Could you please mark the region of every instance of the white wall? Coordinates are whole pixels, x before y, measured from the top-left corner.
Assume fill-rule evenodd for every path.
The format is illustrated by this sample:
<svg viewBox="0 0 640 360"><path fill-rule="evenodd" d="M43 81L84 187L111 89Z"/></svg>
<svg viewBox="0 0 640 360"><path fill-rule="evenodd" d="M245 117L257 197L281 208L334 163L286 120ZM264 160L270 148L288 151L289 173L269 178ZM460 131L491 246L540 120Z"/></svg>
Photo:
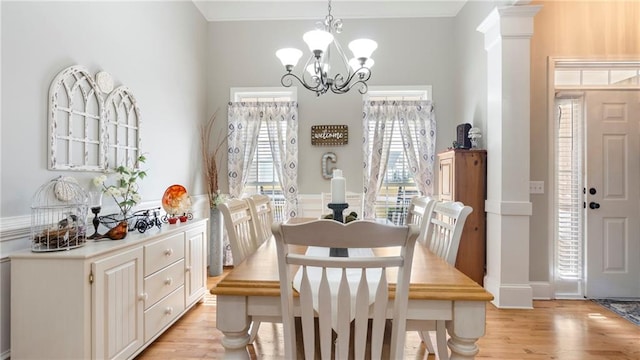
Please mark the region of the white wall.
<svg viewBox="0 0 640 360"><path fill-rule="evenodd" d="M88 179L96 173L48 171L47 166L47 99L50 82L60 70L74 64L86 66L93 73L103 70L111 73L116 83L128 86L136 97L141 111L142 148L148 155L147 169L150 176L141 183L143 199L160 198L165 188L174 183L180 183L191 189L198 184L199 175L194 170L198 165L199 145L198 124L206 119L205 54L206 22L192 3L178 2L2 2L2 158L1 211L3 217L29 214L31 198L40 185L60 174L75 176L88 185Z"/></svg>
<svg viewBox="0 0 640 360"><path fill-rule="evenodd" d="M456 61L453 18L430 18L426 19L387 19L365 20L344 19L343 32L338 38L345 50L349 41L359 37L369 37L378 41L378 48L374 53L375 64L370 85L432 85L436 112L437 130L437 149L441 150L450 145L455 138L455 126L462 121L456 115L459 103L455 89ZM308 53L308 49L301 39L303 33L314 28L314 21L267 21L217 22L209 24L209 65L208 80L209 92L208 105L211 113L219 109L218 130L226 133L227 109L230 87L267 87L280 86L280 78L284 73L284 69L275 55L276 50L283 47L296 47ZM320 160L325 151L334 151L337 155L336 167L343 169L347 182L347 191L362 191L362 96L355 90L343 95L325 94L319 97L300 86L298 90L300 133L299 152L300 168L298 180L301 194L317 194L330 189L330 182L321 177ZM310 127L318 124L345 124L349 126L349 144L341 147L312 147L310 143ZM222 175L221 188L227 189L227 177ZM221 173L226 174L226 158L221 167ZM306 55L300 62L299 67L306 61Z"/></svg>
<svg viewBox="0 0 640 360"><path fill-rule="evenodd" d="M0 230L4 230L9 219L29 225L31 198L41 185L58 175L75 176L84 187L96 173L47 171L47 100L49 85L59 71L73 64L83 65L93 73L103 70L113 75L116 85L127 85L136 97L141 111L142 148L148 155L148 177L141 182L141 194L144 201L158 201L167 187L174 183L184 184L191 193L199 194L203 192L200 169L199 124L208 118L206 102L206 52L207 22L191 2L1 2L2 81L1 138ZM9 348L8 324L9 320L8 262L0 260L2 275L0 302L0 358ZM10 248L29 247L28 239L19 230L0 231L0 259L6 256ZM45 294L48 289L37 289Z"/></svg>

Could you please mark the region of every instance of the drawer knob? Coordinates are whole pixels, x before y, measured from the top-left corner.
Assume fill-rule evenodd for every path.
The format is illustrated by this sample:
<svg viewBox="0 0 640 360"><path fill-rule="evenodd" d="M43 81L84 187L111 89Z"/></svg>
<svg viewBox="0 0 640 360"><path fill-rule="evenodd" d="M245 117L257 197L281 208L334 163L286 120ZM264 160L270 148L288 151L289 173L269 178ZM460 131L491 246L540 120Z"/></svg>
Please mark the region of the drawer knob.
<svg viewBox="0 0 640 360"><path fill-rule="evenodd" d="M173 283L173 279L170 277L169 277L165 280L165 284L167 285L171 285Z"/></svg>
<svg viewBox="0 0 640 360"><path fill-rule="evenodd" d="M141 293L138 298L140 302L141 301L146 301L148 298L148 294L146 293Z"/></svg>
<svg viewBox="0 0 640 360"><path fill-rule="evenodd" d="M171 248L169 248L165 250L165 255L167 256L171 256L173 253L173 249Z"/></svg>
<svg viewBox="0 0 640 360"><path fill-rule="evenodd" d="M167 315L171 315L173 312L173 308L171 307L167 307L165 310L165 314Z"/></svg>
<svg viewBox="0 0 640 360"><path fill-rule="evenodd" d="M185 270L187 271L185 272L190 272L191 270L191 266L187 266Z"/></svg>

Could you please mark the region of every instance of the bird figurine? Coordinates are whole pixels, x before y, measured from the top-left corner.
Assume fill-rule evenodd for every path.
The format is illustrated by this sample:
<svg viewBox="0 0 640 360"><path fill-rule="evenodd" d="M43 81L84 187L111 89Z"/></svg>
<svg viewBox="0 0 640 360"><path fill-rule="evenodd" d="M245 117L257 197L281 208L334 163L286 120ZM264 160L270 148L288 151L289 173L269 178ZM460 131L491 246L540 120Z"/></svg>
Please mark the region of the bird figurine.
<svg viewBox="0 0 640 360"><path fill-rule="evenodd" d="M128 232L128 221L124 220L120 222L115 226L104 234L96 238L97 239L101 239L108 238L112 240L119 240L125 238Z"/></svg>

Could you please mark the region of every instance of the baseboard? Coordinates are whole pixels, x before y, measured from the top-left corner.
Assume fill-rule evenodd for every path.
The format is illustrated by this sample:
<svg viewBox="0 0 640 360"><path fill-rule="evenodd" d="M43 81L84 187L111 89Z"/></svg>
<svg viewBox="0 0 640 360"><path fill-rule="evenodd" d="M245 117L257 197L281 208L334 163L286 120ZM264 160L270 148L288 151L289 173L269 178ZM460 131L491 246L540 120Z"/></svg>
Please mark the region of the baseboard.
<svg viewBox="0 0 640 360"><path fill-rule="evenodd" d="M484 280L484 288L494 296L493 305L498 308L521 309L533 309L532 301L533 297L532 292L532 288L530 284L501 284L487 275Z"/></svg>
<svg viewBox="0 0 640 360"><path fill-rule="evenodd" d="M554 298L553 293L553 286L549 282L537 281L531 281L530 284L532 289L533 299L536 300L550 300Z"/></svg>

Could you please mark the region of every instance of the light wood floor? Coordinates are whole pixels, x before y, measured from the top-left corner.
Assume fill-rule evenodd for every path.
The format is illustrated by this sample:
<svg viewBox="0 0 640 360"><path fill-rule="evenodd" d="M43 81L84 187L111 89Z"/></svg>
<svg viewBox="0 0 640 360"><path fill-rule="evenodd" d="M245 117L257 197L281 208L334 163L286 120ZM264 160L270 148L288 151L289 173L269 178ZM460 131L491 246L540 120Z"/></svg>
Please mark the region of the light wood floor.
<svg viewBox="0 0 640 360"><path fill-rule="evenodd" d="M486 334L478 343L480 350L477 359L526 360L558 359L563 360L640 360L640 328L615 314L590 301L570 300L554 301L534 301L534 310L500 310L488 303ZM222 335L216 328L216 297L208 294L203 303L197 305L145 350L136 359L221 359L224 350L221 344ZM261 325L256 344L248 347L252 358L269 359L283 359L282 327L265 322ZM409 333L406 340L405 359L436 359L434 355L427 356L417 334ZM208 282L211 288L219 279L211 277Z"/></svg>

